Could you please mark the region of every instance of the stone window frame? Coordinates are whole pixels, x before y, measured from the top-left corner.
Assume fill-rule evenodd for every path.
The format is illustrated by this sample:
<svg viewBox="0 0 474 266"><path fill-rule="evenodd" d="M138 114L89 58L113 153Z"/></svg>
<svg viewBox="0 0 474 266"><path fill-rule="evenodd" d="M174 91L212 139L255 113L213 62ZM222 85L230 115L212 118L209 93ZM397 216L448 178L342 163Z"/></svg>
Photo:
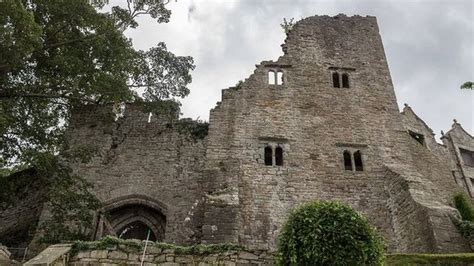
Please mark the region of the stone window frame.
<svg viewBox="0 0 474 266"><path fill-rule="evenodd" d="M338 159L340 163L340 169L347 173L363 172L367 171L367 155L366 151L367 145L363 144L343 143L335 143L338 148L337 153ZM346 152L350 153L351 169L347 169L346 162L344 154ZM356 164L355 156L353 155L357 152L360 152L361 165L359 167Z"/></svg>
<svg viewBox="0 0 474 266"><path fill-rule="evenodd" d="M267 76L266 74L267 81L267 85L272 86L281 86L285 85L286 81L286 74L283 70L282 68L269 68L267 71ZM272 74L274 80L273 83L270 83L270 78ZM281 80L279 77L281 73Z"/></svg>
<svg viewBox="0 0 474 266"><path fill-rule="evenodd" d="M343 89L354 89L355 85L354 78L353 79L354 74L353 74L356 70L355 68L347 67L329 67L328 69L330 84L332 88ZM338 82L337 86L335 86L334 81L334 74L337 74ZM344 81L343 76L347 76L347 85L345 88L344 83Z"/></svg>
<svg viewBox="0 0 474 266"><path fill-rule="evenodd" d="M287 148L285 143L279 142L264 142L266 143L261 143L258 148L259 148L260 157L263 161L263 165L267 167L284 167L286 164ZM268 149L266 148L271 148L272 154L272 161L271 165L267 164L266 165L265 154L266 154L265 149ZM276 164L277 160L276 155L276 149L281 147L282 151L282 163L283 164L279 165Z"/></svg>
<svg viewBox="0 0 474 266"><path fill-rule="evenodd" d="M463 166L470 167L474 167L474 150L473 150L470 148L463 146L458 146L459 158L460 158L462 163L463 163ZM473 162L469 163L470 162L466 162L465 157L466 156L462 155L468 153L470 153Z"/></svg>

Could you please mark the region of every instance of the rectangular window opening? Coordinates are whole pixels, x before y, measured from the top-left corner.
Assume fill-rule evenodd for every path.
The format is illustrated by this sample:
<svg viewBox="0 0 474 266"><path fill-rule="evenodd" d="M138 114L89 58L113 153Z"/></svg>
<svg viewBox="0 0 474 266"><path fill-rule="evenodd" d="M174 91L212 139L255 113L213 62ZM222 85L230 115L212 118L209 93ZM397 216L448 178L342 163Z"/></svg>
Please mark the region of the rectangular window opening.
<svg viewBox="0 0 474 266"><path fill-rule="evenodd" d="M425 143L424 139L424 135L422 134L417 133L409 130L409 132L410 136L414 139L419 143L422 145L426 144Z"/></svg>
<svg viewBox="0 0 474 266"><path fill-rule="evenodd" d="M474 167L474 151L467 150L462 148L459 148L462 159L464 164L471 167Z"/></svg>

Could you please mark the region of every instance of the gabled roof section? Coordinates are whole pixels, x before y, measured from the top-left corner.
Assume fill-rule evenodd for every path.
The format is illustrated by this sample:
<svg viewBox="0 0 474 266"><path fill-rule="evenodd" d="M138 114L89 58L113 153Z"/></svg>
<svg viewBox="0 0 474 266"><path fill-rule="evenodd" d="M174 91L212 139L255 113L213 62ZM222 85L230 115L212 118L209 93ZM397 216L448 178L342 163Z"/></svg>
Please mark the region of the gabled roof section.
<svg viewBox="0 0 474 266"><path fill-rule="evenodd" d="M433 136L435 135L432 129L416 114L409 105L405 103L404 106L403 111L400 113L403 115L411 115L427 129Z"/></svg>
<svg viewBox="0 0 474 266"><path fill-rule="evenodd" d="M453 119L453 122L452 127L450 130L443 134L443 135L441 138L441 139L449 137L449 135L455 133L453 132L458 132L468 137L469 138L474 139L474 137L466 131L456 119Z"/></svg>

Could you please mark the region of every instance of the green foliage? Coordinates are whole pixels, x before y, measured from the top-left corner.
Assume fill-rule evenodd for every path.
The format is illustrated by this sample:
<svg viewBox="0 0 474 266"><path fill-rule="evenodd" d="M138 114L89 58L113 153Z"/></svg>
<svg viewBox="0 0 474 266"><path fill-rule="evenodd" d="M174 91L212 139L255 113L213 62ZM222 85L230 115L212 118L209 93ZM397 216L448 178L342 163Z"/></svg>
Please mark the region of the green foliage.
<svg viewBox="0 0 474 266"><path fill-rule="evenodd" d="M190 134L193 138L198 139L203 139L208 135L209 123L191 119L189 118L184 118L186 119L181 119L175 123L175 126L180 133L185 134Z"/></svg>
<svg viewBox="0 0 474 266"><path fill-rule="evenodd" d="M472 81L468 81L464 83L459 87L462 89L470 89L470 90L474 89L473 83L474 84Z"/></svg>
<svg viewBox="0 0 474 266"><path fill-rule="evenodd" d="M470 200L467 195L463 192L459 192L453 195L453 199L454 205L461 215L461 220L457 217L451 217L453 222L458 229L461 234L466 238L470 238L474 231L474 209Z"/></svg>
<svg viewBox="0 0 474 266"><path fill-rule="evenodd" d="M181 246L172 244L164 243L155 243L155 246L162 249L169 249L173 250L176 254L191 255L203 255L216 254L220 254L231 251L240 251L245 249L241 246L231 243L211 244L208 245L204 244L199 244L187 246Z"/></svg>
<svg viewBox="0 0 474 266"><path fill-rule="evenodd" d="M292 19L288 20L285 18L283 18L283 23L280 24L280 25L285 33L285 34L289 35L288 34L293 28L295 24L294 19L295 18L290 18Z"/></svg>
<svg viewBox="0 0 474 266"><path fill-rule="evenodd" d="M38 177L36 170L31 168L27 169L15 168L17 169L4 169L3 173L0 176L0 211L10 206L16 202L20 201L23 197L27 196L24 190L26 188L31 188L38 185L41 182L35 177Z"/></svg>
<svg viewBox="0 0 474 266"><path fill-rule="evenodd" d="M147 51L135 50L130 39L123 34L125 29L138 27L136 19L141 15L149 15L159 23L168 22L171 12L165 8L165 1L137 1L127 0L127 8L113 6L110 12L100 11L101 5L92 5L86 0L69 1L63 0L14 0L0 2L0 41L0 168L16 165L27 164L34 152L57 154L62 150L64 131L72 110L76 106L86 104L100 104L141 101L150 102L185 97L189 92L187 86L191 81L190 71L194 68L192 57L177 56L167 50L165 43L159 43ZM143 95L137 95L136 89L144 91Z"/></svg>
<svg viewBox="0 0 474 266"><path fill-rule="evenodd" d="M430 265L447 266L451 266L474 265L474 253L447 254L417 254L393 254L387 255L386 264L392 266L399 266L422 265Z"/></svg>
<svg viewBox="0 0 474 266"><path fill-rule="evenodd" d="M143 102L143 107L145 112L150 112L158 115L163 117L167 117L168 119L173 120L178 119L181 104L178 102L174 100L167 100L163 101L159 100L160 101L147 102Z"/></svg>
<svg viewBox="0 0 474 266"><path fill-rule="evenodd" d="M187 246L183 246L161 242L156 242L148 245L157 248L165 250L173 250L176 254L191 255L200 255L219 254L231 251L240 251L245 249L241 246L229 243L215 244L205 245L207 244L199 244ZM110 236L107 236L97 241L75 241L73 244L73 253L83 250L103 250L111 248L116 248L125 252L131 250L136 251L144 248L144 243L136 240L125 240Z"/></svg>
<svg viewBox="0 0 474 266"><path fill-rule="evenodd" d="M241 80L239 80L234 87L238 89L242 89L241 88L244 82Z"/></svg>
<svg viewBox="0 0 474 266"><path fill-rule="evenodd" d="M0 236L1 244L10 247L24 247L28 245L33 238L36 231L37 226L36 221L21 221L21 223L16 226L12 231L3 232Z"/></svg>
<svg viewBox="0 0 474 266"><path fill-rule="evenodd" d="M461 216L462 220L473 222L474 222L474 209L470 200L466 194L461 192L455 194L453 198L455 207L459 212Z"/></svg>
<svg viewBox="0 0 474 266"><path fill-rule="evenodd" d="M463 237L468 238L472 235L474 228L474 223L473 223L469 221L456 219L452 219L453 221L453 222L463 236Z"/></svg>
<svg viewBox="0 0 474 266"><path fill-rule="evenodd" d="M72 110L79 106L90 104L114 104L126 102L144 102L156 108L156 102L167 103L166 108L180 111L175 98L185 97L189 92L187 86L191 81L190 71L194 69L193 58L177 56L168 50L163 42L146 51L136 50L131 40L122 33L129 28L136 28L138 16L149 15L159 23L168 22L171 12L165 6L167 1L137 1L127 0L127 8L113 6L110 12L101 9L103 4L90 4L102 1L74 0L13 0L0 2L0 110L0 196L2 200L14 200L16 190L21 186L5 176L18 171L13 168L34 169L40 183L48 188L47 199L51 208L51 219L43 224L44 235L43 241L51 243L73 238L85 239L91 226L91 210L97 208L99 202L89 191L89 184L71 171L70 164L78 160L84 162L90 160L95 151L88 146L66 151L64 135ZM113 121L114 113L102 113L101 122ZM143 91L143 96L136 93L137 88Z"/></svg>
<svg viewBox="0 0 474 266"><path fill-rule="evenodd" d="M378 235L375 230L364 217L345 204L337 202L325 201L315 201L304 204L292 211L280 234L277 259L279 265L382 265L384 257L384 246L382 240Z"/></svg>

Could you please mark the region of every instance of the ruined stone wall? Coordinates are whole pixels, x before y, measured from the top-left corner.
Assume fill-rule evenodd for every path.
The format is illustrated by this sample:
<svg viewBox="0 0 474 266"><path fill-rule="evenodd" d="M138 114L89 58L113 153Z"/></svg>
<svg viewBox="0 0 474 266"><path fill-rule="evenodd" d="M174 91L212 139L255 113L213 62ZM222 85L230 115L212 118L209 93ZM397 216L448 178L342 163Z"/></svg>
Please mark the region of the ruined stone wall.
<svg viewBox="0 0 474 266"><path fill-rule="evenodd" d="M450 155L446 146L437 142L433 131L421 118L417 116L411 108L407 105L406 105L401 113L403 118L403 122L406 130L409 131L420 134L424 136L424 141L423 145L441 160L449 164L451 163L449 159Z"/></svg>
<svg viewBox="0 0 474 266"><path fill-rule="evenodd" d="M45 182L39 177L34 169L27 169L8 176L6 181L13 189L8 200L0 202L0 243L12 248L26 248L31 240L36 228L46 197L47 190ZM24 250L19 250L20 254ZM18 255L16 253L12 255Z"/></svg>
<svg viewBox="0 0 474 266"><path fill-rule="evenodd" d="M462 186L468 194L472 197L474 197L474 165L468 165L461 156L460 149L468 150L469 151L474 152L474 138L462 128L461 124L454 120L452 127L442 138L444 144L449 152L449 160L453 169L453 173L458 181L458 184Z"/></svg>
<svg viewBox="0 0 474 266"><path fill-rule="evenodd" d="M464 242L449 247L452 240L448 234L460 241L457 232L453 232L448 213L455 212L448 204L450 194L457 190L446 164L439 167L432 152L421 155L408 134L398 109L378 27L374 17L349 17L339 15L335 17L321 16L309 17L297 23L289 33L283 47L285 54L276 61L265 61L258 65L254 73L239 86L222 91L222 101L211 111L209 138L204 179L209 181L206 208L204 213L203 242L235 241L252 248L275 249L278 232L290 210L303 202L318 199L342 200L365 214L389 242L390 251L451 251L464 249ZM345 171L342 153L346 151L362 153L363 171ZM283 147L283 166L264 165L264 150L266 146ZM334 72L349 74L350 88L334 88L332 78ZM283 85L271 85L268 81L269 71L283 72ZM412 212L393 205L409 201ZM408 241L414 241L409 234L416 234L418 247ZM396 175L386 175L386 165ZM424 239L425 227L432 232ZM398 174L400 181L389 180ZM394 189L405 189L395 194ZM214 219L218 215L224 219ZM437 195L445 187L445 191Z"/></svg>
<svg viewBox="0 0 474 266"><path fill-rule="evenodd" d="M110 120L110 106L85 106L75 112L70 125L68 136L70 151L81 149L95 149L95 156L88 162L74 165L75 172L84 177L93 184L93 191L104 205L105 211L112 211L116 208L131 206L131 212L140 211L135 206L142 207L147 210L151 208L159 212L166 217L165 236L163 240L168 242L183 243L194 242L200 238L201 230L201 215L199 211L202 197L200 185L201 171L205 155L205 140L197 138L184 129L178 126L176 116L151 116L139 105L127 105L123 117L116 121ZM127 217L119 217L116 219L127 219ZM146 216L142 221L147 222Z"/></svg>
<svg viewBox="0 0 474 266"><path fill-rule="evenodd" d="M240 243L257 248L275 248L277 234L290 209L302 202L317 199L343 200L367 215L389 240L392 233L383 182L384 171L381 157L390 151L384 150L391 138L389 130L402 129L395 98L375 18L374 17L310 17L299 22L289 34L285 46L287 53L276 62L262 62L251 76L238 88L231 88L223 91L222 103L211 111L209 141L207 152L207 166L213 173L221 187L214 190L223 200L218 203L226 206L218 210L229 208L229 215L234 217L234 227L209 219L204 226L213 229L205 232L204 240L211 241L222 235L236 235ZM364 171L344 171L342 153L345 149L354 152L359 150L363 153ZM284 166L264 166L263 151L266 145L281 146L284 151ZM331 76L334 68L350 75L351 88L333 88ZM284 74L284 85L268 85L268 70L281 70ZM206 212L213 213L215 208L210 204ZM237 190L225 191L226 186ZM238 207L238 215L234 210Z"/></svg>

